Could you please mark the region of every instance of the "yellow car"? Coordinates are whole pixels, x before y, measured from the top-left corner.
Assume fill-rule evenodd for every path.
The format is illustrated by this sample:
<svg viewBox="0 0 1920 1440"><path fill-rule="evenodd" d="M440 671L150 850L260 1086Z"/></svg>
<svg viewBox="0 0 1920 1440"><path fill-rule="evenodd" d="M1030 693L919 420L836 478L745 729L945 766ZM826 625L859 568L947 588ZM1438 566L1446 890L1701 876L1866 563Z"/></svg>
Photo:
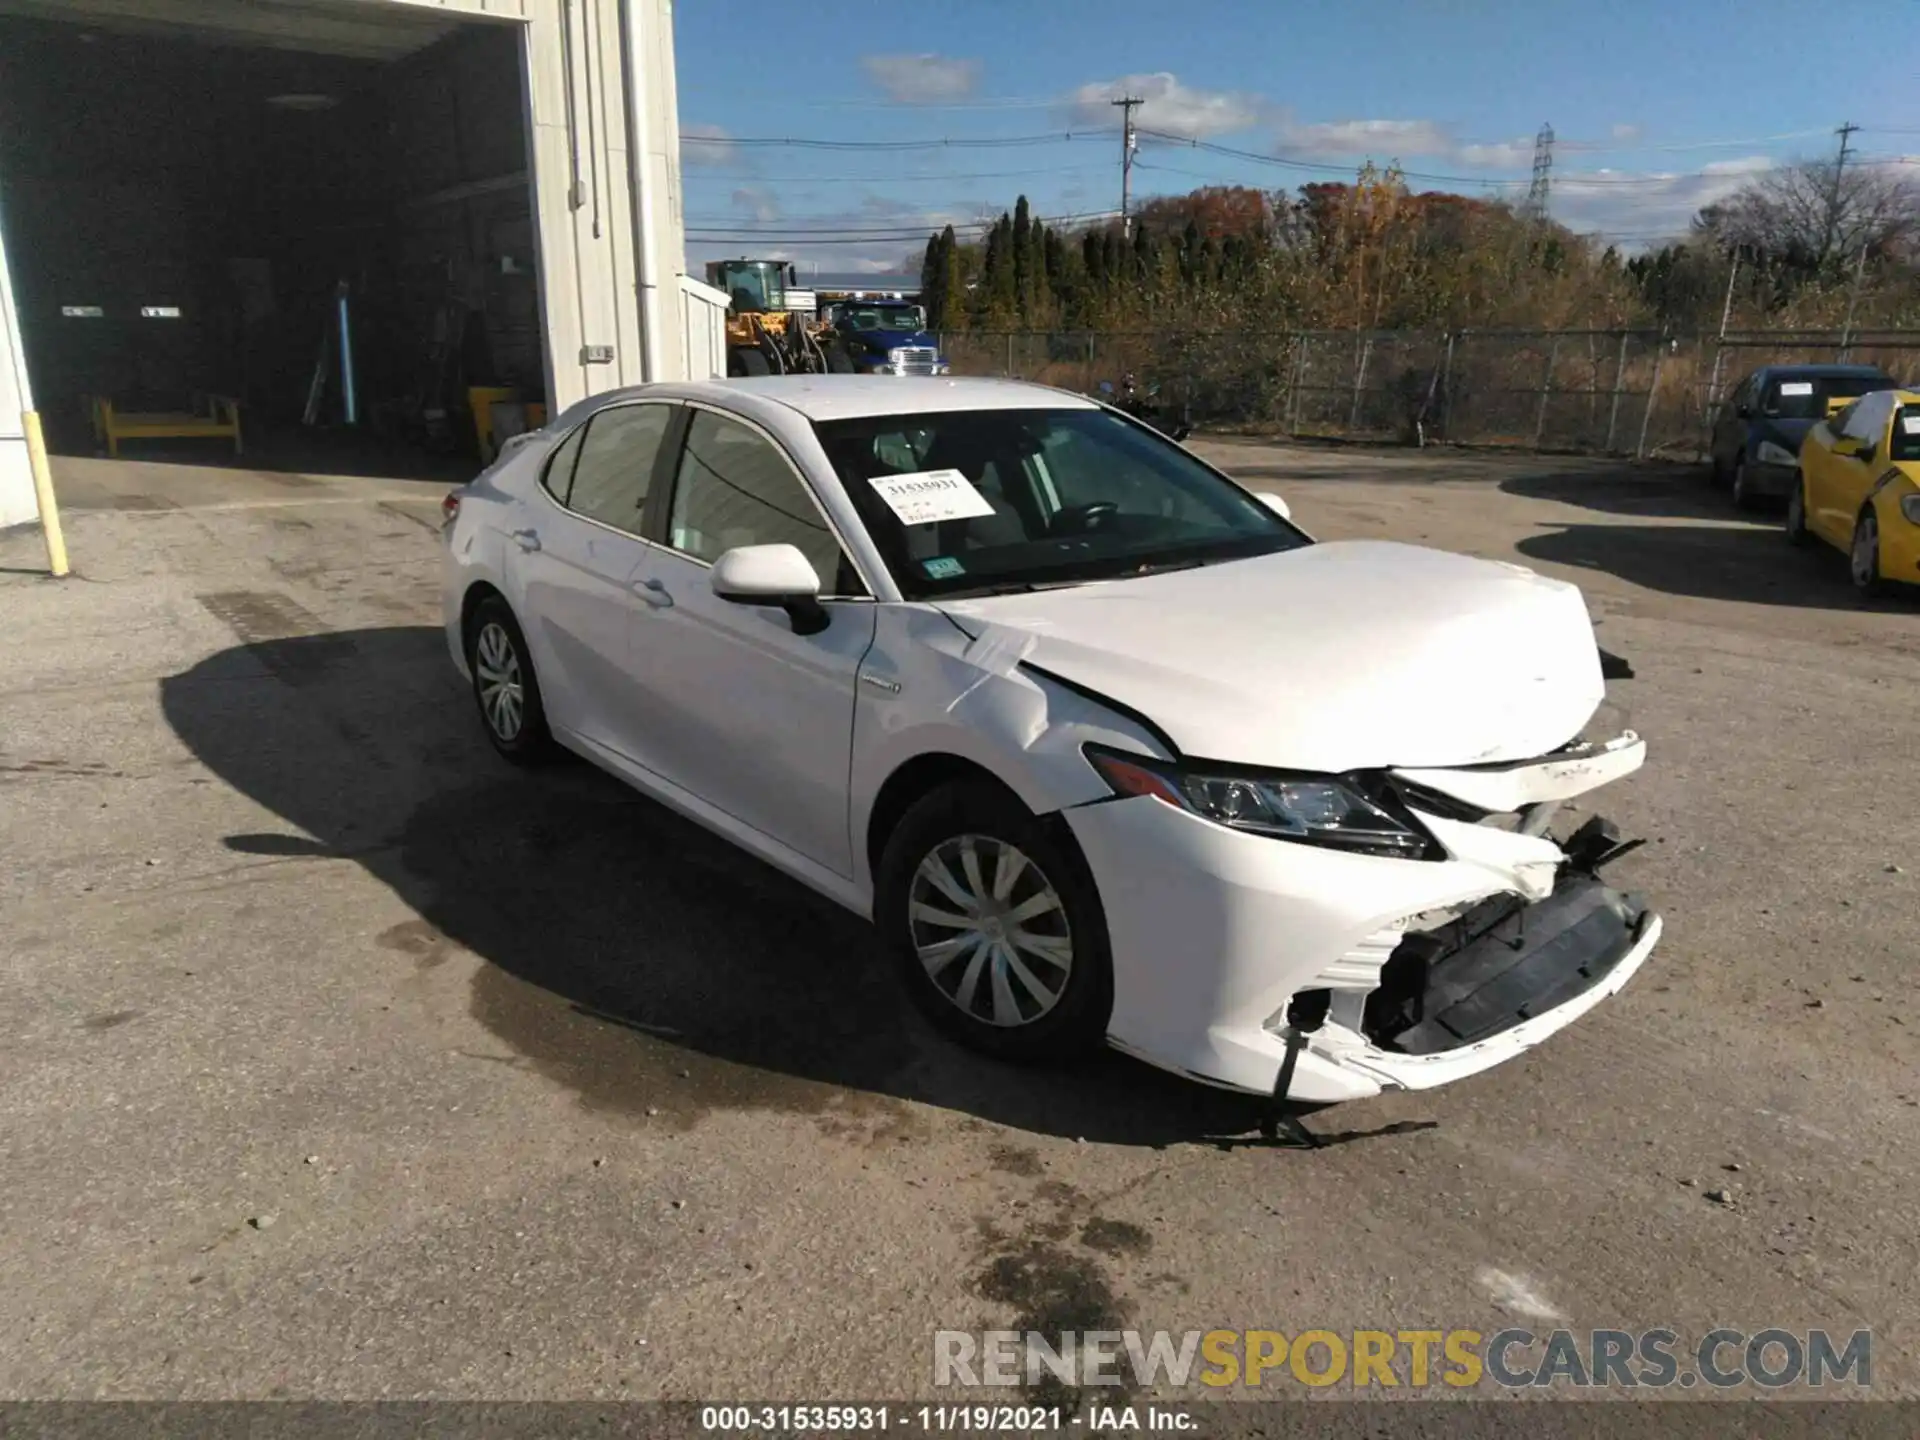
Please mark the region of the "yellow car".
<svg viewBox="0 0 1920 1440"><path fill-rule="evenodd" d="M1809 430L1800 448L1797 481L1790 493L1785 525L1789 541L1802 546L1815 537L1847 553L1855 589L1868 596L1884 593L1890 582L1920 583L1920 391L1889 389L1866 394Z"/></svg>

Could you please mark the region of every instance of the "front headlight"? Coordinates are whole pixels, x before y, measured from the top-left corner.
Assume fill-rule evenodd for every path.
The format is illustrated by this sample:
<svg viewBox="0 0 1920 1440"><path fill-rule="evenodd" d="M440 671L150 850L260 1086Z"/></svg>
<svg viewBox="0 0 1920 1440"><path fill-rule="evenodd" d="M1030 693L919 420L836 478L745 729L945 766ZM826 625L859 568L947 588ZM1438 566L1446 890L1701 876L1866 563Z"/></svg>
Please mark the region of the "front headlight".
<svg viewBox="0 0 1920 1440"><path fill-rule="evenodd" d="M1756 457L1760 463L1788 466L1796 465L1797 456L1778 443L1771 441L1761 441L1757 448Z"/></svg>
<svg viewBox="0 0 1920 1440"><path fill-rule="evenodd" d="M1920 492L1901 497L1900 508L1903 516L1910 522L1920 526Z"/></svg>
<svg viewBox="0 0 1920 1440"><path fill-rule="evenodd" d="M1444 859L1445 851L1409 817L1402 819L1362 792L1357 778L1253 771L1239 773L1179 767L1169 763L1087 746L1085 756L1117 796L1147 796L1228 828L1290 840L1373 854L1415 859Z"/></svg>
<svg viewBox="0 0 1920 1440"><path fill-rule="evenodd" d="M907 350L903 348L892 348L887 353L887 360L894 364L904 363L909 358Z"/></svg>

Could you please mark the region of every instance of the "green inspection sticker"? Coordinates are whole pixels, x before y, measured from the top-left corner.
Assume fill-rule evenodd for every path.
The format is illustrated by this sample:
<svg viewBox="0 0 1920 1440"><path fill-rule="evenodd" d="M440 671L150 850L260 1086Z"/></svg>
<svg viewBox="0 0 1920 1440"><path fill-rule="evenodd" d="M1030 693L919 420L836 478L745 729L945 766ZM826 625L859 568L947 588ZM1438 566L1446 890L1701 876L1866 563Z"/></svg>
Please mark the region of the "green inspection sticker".
<svg viewBox="0 0 1920 1440"><path fill-rule="evenodd" d="M953 578L965 574L965 568L962 562L956 558L943 556L930 559L922 562L922 569L928 578L937 579Z"/></svg>

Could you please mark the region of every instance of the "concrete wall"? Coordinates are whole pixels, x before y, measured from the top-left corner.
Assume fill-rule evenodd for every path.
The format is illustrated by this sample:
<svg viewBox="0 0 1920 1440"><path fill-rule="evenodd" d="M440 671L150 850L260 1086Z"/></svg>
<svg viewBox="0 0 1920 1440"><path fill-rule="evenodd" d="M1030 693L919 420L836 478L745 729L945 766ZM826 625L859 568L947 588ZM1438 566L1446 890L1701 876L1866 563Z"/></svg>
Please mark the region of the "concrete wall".
<svg viewBox="0 0 1920 1440"><path fill-rule="evenodd" d="M33 406L14 304L4 242L5 216L0 213L0 530L37 519L38 515L22 427L22 412Z"/></svg>
<svg viewBox="0 0 1920 1440"><path fill-rule="evenodd" d="M674 84L671 0L363 0L369 4L402 4L483 18L525 20L527 103L550 389L555 412L602 389L685 376L687 362L677 281L685 271L683 214L679 195L677 95ZM613 358L603 363L587 359L587 347L611 347Z"/></svg>

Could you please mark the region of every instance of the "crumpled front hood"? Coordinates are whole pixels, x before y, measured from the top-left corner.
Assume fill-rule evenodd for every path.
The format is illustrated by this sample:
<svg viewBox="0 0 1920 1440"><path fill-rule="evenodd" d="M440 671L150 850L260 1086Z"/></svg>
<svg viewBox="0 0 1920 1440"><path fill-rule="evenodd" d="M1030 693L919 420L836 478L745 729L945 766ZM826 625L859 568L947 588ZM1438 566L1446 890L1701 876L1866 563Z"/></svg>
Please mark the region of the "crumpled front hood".
<svg viewBox="0 0 1920 1440"><path fill-rule="evenodd" d="M1126 707L1156 723L1186 756L1249 765L1331 772L1378 767L1448 767L1532 758L1575 738L1605 696L1597 648L1583 597L1577 587L1514 566L1396 542L1326 542L1255 559L1058 590L941 602L941 607L976 639Z"/></svg>

